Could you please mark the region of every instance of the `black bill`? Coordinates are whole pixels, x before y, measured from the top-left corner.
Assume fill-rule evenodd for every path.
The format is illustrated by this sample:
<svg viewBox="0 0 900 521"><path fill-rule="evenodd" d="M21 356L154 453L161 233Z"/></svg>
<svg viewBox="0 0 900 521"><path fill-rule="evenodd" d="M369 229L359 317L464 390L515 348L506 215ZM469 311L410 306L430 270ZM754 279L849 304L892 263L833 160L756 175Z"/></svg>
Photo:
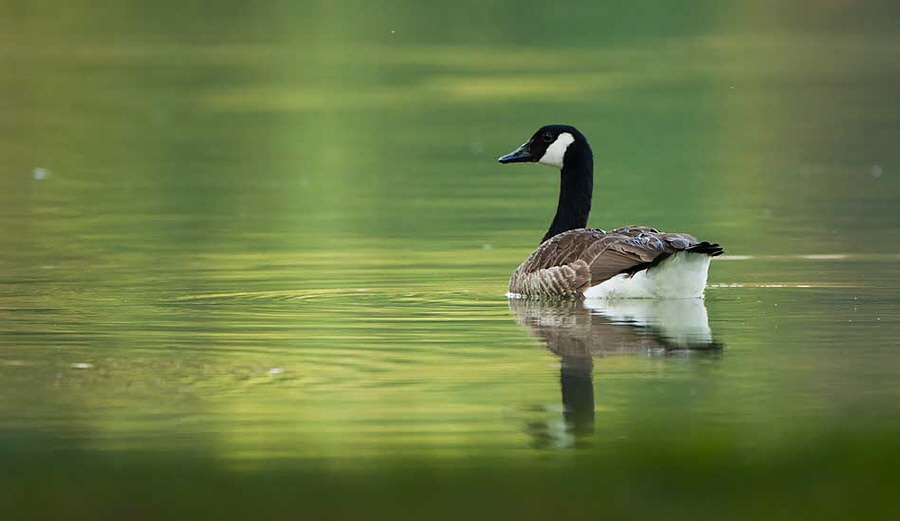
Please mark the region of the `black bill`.
<svg viewBox="0 0 900 521"><path fill-rule="evenodd" d="M529 141L518 148L514 151L499 158L497 162L504 164L522 162L532 162L534 159L529 151L530 141Z"/></svg>

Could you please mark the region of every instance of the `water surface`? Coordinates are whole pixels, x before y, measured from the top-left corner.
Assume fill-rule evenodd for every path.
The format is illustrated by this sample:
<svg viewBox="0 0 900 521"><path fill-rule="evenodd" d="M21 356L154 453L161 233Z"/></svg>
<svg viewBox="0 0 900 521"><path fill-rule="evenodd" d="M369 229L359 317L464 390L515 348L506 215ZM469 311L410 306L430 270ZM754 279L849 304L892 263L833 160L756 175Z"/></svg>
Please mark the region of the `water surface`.
<svg viewBox="0 0 900 521"><path fill-rule="evenodd" d="M233 6L178 15L129 2L114 10L23 8L3 23L0 111L0 324L4 506L24 518L218 517L453 518L479 511L485 517L768 518L890 518L900 465L900 252L899 39L878 2L774 12L733 3L640 11L585 6L585 21L554 25L560 13L538 6L536 18L510 18L511 2L446 14L434 7L381 8L351 2L272 6L250 13ZM541 237L554 211L557 179L551 168L498 166L494 160L550 121L575 124L589 136L598 159L592 227L647 224L723 243L729 254L714 260L702 313L709 332L673 331L654 317L696 315L695 305L617 310L507 302L506 278Z"/></svg>

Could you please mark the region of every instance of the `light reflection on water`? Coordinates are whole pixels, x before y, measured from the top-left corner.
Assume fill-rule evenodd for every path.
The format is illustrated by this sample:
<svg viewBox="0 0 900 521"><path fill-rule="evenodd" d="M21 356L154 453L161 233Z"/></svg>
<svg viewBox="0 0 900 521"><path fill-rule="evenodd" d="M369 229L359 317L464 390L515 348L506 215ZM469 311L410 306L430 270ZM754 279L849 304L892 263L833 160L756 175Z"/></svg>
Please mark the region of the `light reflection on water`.
<svg viewBox="0 0 900 521"><path fill-rule="evenodd" d="M257 516L302 490L319 491L366 469L361 485L320 496L331 506L353 496L402 504L426 497L414 513L441 517L418 486L455 465L473 465L473 474L447 479L463 506L486 494L503 496L495 518L560 515L576 493L584 512L678 519L664 498L698 499L686 516L801 519L798 504L854 518L861 502L884 517L897 472L900 339L897 107L897 40L891 16L865 16L877 2L802 3L782 10L745 2L582 5L591 16L574 16L547 3L531 18L510 2L483 5L484 13L430 6L382 9L338 2L268 4L259 8L223 1L215 16L188 16L164 2L95 12L70 3L20 9L1 19L0 113L0 314L0 461L16 463L7 496L58 519L100 510L97 519L132 518L137 504L165 519L144 497L167 497L167 483L182 485L181 502L240 518ZM665 327L648 310L554 308L504 299L507 275L535 245L552 214L558 181L550 169L498 170L494 158L523 134L549 121L575 124L589 136L598 159L592 226L651 225L720 241L730 253L713 262L705 306L709 335ZM242 502L219 477L252 466L264 503ZM268 478L274 465L318 468L322 474ZM406 482L391 470L411 463L422 472ZM670 349L708 343L716 349ZM392 483L392 495L371 484ZM548 460L559 472L546 480Z"/></svg>
<svg viewBox="0 0 900 521"><path fill-rule="evenodd" d="M718 353L724 347L714 340L709 326L706 308L703 299L648 300L604 300L561 302L546 302L522 299L510 299L509 304L519 324L526 327L543 343L545 348L559 357L559 371L564 429L554 429L552 423L531 421L526 429L533 438L532 446L540 448L551 447L588 446L595 431L595 397L593 381L594 359L623 354L653 356Z"/></svg>
<svg viewBox="0 0 900 521"><path fill-rule="evenodd" d="M845 414L875 418L890 410L897 391L889 370L897 353L888 347L898 319L893 288L863 288L846 295L844 287L826 284L809 288L780 284L712 287L706 300L596 302L592 310L575 303L553 304L502 298L503 283L468 271L423 291L415 277L397 278L393 286L358 291L373 271L345 280L346 289L238 291L179 294L170 287L148 290L132 302L101 299L104 292L71 295L68 303L35 295L12 298L32 305L17 308L15 341L6 352L5 384L11 391L38 380L53 384L26 395L8 412L9 426L40 430L77 419L76 437L87 436L95 448L146 448L173 438L212 445L223 458L240 460L279 457L350 458L402 454L517 454L525 446L542 446L539 425L570 425L584 442L603 447L645 424L691 422L706 429L736 428L766 434L769 443L785 443L786 431L769 431L773 425L807 425ZM753 261L713 264L711 280L743 280L753 272L777 273L770 264ZM255 269L237 277L232 285L248 288L267 280L285 280L283 268L274 263L269 273ZM560 378L572 384L573 411L560 402ZM588 428L590 389L597 400L599 427ZM845 277L843 268L828 275L827 260L802 262L818 264L820 279ZM860 334L868 340L863 349L853 340ZM434 276L445 269L434 267L424 270ZM849 362L846 349L856 349Z"/></svg>

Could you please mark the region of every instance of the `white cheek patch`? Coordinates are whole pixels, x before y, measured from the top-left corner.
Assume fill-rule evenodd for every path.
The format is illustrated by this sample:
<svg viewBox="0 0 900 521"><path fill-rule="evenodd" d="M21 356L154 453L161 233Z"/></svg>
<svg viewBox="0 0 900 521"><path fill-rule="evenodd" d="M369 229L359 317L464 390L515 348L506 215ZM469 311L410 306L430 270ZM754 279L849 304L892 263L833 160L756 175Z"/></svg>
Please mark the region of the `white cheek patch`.
<svg viewBox="0 0 900 521"><path fill-rule="evenodd" d="M575 139L571 133L563 132L557 138L548 148L538 162L542 164L559 168L563 168L563 161L565 153L568 147Z"/></svg>

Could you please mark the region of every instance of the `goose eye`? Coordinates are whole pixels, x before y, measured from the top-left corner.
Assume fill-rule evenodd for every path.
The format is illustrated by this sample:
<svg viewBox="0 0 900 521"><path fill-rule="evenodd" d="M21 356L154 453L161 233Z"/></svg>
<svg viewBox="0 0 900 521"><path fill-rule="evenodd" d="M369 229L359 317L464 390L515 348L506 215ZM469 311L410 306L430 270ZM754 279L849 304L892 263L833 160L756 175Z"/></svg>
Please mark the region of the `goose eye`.
<svg viewBox="0 0 900 521"><path fill-rule="evenodd" d="M549 143L553 141L554 140L554 136L550 133L544 133L542 136L542 140L547 143Z"/></svg>

